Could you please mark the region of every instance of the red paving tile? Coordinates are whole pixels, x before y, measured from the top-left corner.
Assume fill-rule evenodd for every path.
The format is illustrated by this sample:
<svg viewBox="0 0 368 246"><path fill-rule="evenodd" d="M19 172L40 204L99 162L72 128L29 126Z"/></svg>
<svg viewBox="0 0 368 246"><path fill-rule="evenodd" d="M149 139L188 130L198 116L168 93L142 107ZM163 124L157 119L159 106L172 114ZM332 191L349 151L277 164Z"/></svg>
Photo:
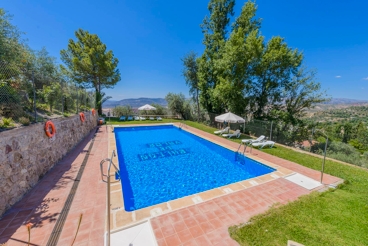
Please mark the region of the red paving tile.
<svg viewBox="0 0 368 246"><path fill-rule="evenodd" d="M173 225L176 232L177 233L188 228L186 225L183 221L177 221L179 222L175 222Z"/></svg>
<svg viewBox="0 0 368 246"><path fill-rule="evenodd" d="M188 230L190 229L186 229L177 233L182 244L183 243L187 242L193 239L193 237L190 231Z"/></svg>
<svg viewBox="0 0 368 246"><path fill-rule="evenodd" d="M180 244L180 240L178 236L175 234L170 236L169 236L165 238L166 244L169 245L178 245Z"/></svg>
<svg viewBox="0 0 368 246"><path fill-rule="evenodd" d="M190 233L192 234L193 238L195 238L199 236L204 234L204 233L200 226L198 225L195 226L190 228L189 229Z"/></svg>
<svg viewBox="0 0 368 246"><path fill-rule="evenodd" d="M29 223L33 223L31 230L31 243L35 245L46 245L50 235L62 209L71 188L88 149L95 131L94 130L83 140L72 151L44 176L44 178L4 215L0 221L0 243L7 242L6 246L19 245L26 245L28 240L28 233L25 224ZM105 225L105 199L106 194L105 190L106 186L100 179L99 161L108 156L107 149L108 143L106 128L101 127L98 131L85 169L68 216L61 235L59 239L58 245L70 245L75 235L80 213L84 214L82 220L81 227L74 245L103 245L103 236ZM97 220L100 223L92 223Z"/></svg>
<svg viewBox="0 0 368 246"><path fill-rule="evenodd" d="M266 183L243 190L199 204L157 217L151 219L151 223L157 227L154 232L156 236L160 241L164 237L167 245L175 245L173 239L176 234L180 240L180 245L238 245L235 241L231 239L228 233L227 228L232 225L247 222L250 217L265 211L273 204L281 201L285 203L296 199L300 196L311 192L287 180L281 178ZM180 223L179 218L189 228L176 232L173 228ZM165 219L172 218L175 217L175 223L169 220L163 227L161 222ZM166 233L160 234L160 228L171 233ZM189 212L192 211L198 211L194 217ZM271 193L273 190L277 190L276 194ZM239 198L247 200L247 202L239 200ZM262 199L267 196L267 202ZM222 215L215 215L220 213ZM248 204L252 204L250 207Z"/></svg>

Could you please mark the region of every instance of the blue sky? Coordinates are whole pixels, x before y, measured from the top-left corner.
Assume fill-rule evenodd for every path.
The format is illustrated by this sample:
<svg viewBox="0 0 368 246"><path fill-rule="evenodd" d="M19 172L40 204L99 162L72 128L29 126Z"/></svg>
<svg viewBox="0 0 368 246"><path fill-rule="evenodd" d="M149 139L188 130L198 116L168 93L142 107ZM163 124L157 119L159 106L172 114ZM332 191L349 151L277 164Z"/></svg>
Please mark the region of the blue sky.
<svg viewBox="0 0 368 246"><path fill-rule="evenodd" d="M116 100L141 97L164 97L169 92L188 94L188 89L181 74L182 68L181 57L191 50L201 54L204 48L202 44L203 35L199 26L207 13L208 0L191 0L181 1L147 0L134 1L122 0L73 0L56 1L52 0L10 0L2 2L1 6L14 16L12 23L24 32L30 47L37 50L45 46L52 56L59 57L60 50L66 48L69 39L74 37L75 30L81 28L98 35L119 60L119 67L122 79L114 89L105 91ZM368 99L368 16L366 12L368 5L367 1L344 1L340 0L308 1L289 1L283 0L275 1L257 0L258 9L257 17L263 18L261 32L268 39L277 35L284 37L289 46L304 52L306 67L316 69L318 81L331 97L359 99ZM236 1L235 18L239 14L244 1Z"/></svg>

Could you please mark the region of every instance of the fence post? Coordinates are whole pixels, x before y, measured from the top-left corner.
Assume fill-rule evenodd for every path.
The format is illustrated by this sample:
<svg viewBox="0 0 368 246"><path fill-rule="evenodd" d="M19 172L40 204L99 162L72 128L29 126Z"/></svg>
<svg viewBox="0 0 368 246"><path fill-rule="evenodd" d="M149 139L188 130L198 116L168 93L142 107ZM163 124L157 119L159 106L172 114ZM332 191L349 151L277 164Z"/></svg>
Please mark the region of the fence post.
<svg viewBox="0 0 368 246"><path fill-rule="evenodd" d="M36 103L36 96L35 89L36 91L34 77L34 72L32 69L32 76L33 92L33 101L34 113L35 123L37 123L37 118Z"/></svg>
<svg viewBox="0 0 368 246"><path fill-rule="evenodd" d="M309 152L312 152L313 138L315 137L313 136L315 129L315 127L313 127L312 130L311 139L310 144L311 144Z"/></svg>
<svg viewBox="0 0 368 246"><path fill-rule="evenodd" d="M64 114L64 93L63 82L61 82L61 94L62 92L61 101L61 105L62 109L61 110L63 116Z"/></svg>
<svg viewBox="0 0 368 246"><path fill-rule="evenodd" d="M327 134L326 136L326 141L324 151L324 157L322 166L321 175L321 181L320 181L322 184L323 178L324 170L326 155L328 140Z"/></svg>
<svg viewBox="0 0 368 246"><path fill-rule="evenodd" d="M270 142L272 139L272 135L273 125L273 121L271 121L271 125L270 136Z"/></svg>
<svg viewBox="0 0 368 246"><path fill-rule="evenodd" d="M77 115L79 111L79 104L78 106L79 100L79 91L78 93L79 89L76 85L77 97L77 113L76 111Z"/></svg>

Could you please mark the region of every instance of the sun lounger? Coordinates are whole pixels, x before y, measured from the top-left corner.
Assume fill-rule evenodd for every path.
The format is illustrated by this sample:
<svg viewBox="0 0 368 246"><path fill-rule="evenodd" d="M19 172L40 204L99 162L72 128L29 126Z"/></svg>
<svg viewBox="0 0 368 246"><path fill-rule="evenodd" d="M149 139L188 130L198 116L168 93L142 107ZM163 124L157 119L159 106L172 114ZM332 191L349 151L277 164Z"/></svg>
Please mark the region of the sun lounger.
<svg viewBox="0 0 368 246"><path fill-rule="evenodd" d="M264 142L252 143L253 148L254 147L258 147L260 149L265 148L263 147L269 146L271 148L274 146L275 142L273 141L262 141Z"/></svg>
<svg viewBox="0 0 368 246"><path fill-rule="evenodd" d="M139 116L135 116L134 119L135 120L140 120L140 117Z"/></svg>
<svg viewBox="0 0 368 246"><path fill-rule="evenodd" d="M161 117L157 117L157 120L160 121L163 119Z"/></svg>
<svg viewBox="0 0 368 246"><path fill-rule="evenodd" d="M140 120L146 120L146 118L144 117L140 117Z"/></svg>
<svg viewBox="0 0 368 246"><path fill-rule="evenodd" d="M257 143L262 141L266 138L264 137L266 136L262 135L256 139L242 139L242 144L248 144Z"/></svg>
<svg viewBox="0 0 368 246"><path fill-rule="evenodd" d="M240 131L241 130L237 130L233 133L229 134L222 134L223 137L228 137L229 138L234 137L239 138L241 134Z"/></svg>
<svg viewBox="0 0 368 246"><path fill-rule="evenodd" d="M128 116L127 120L129 121L133 120L133 117L132 116Z"/></svg>
<svg viewBox="0 0 368 246"><path fill-rule="evenodd" d="M125 121L126 119L126 117L125 116L121 116L119 120L121 121Z"/></svg>
<svg viewBox="0 0 368 246"><path fill-rule="evenodd" d="M224 133L229 133L230 127L227 127L221 130L215 131L214 130L214 134L216 134L220 135Z"/></svg>
<svg viewBox="0 0 368 246"><path fill-rule="evenodd" d="M155 120L155 118L153 117L149 117L149 120Z"/></svg>

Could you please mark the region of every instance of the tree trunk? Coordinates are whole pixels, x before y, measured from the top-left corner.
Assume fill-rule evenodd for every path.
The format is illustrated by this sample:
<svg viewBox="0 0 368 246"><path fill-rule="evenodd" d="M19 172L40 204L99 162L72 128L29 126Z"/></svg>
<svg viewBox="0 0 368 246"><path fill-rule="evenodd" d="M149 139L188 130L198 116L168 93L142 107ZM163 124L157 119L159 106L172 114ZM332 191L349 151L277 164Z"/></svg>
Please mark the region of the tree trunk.
<svg viewBox="0 0 368 246"><path fill-rule="evenodd" d="M200 121L200 113L199 98L199 92L197 88L196 100L197 100L198 117L197 121L198 120L199 123Z"/></svg>

